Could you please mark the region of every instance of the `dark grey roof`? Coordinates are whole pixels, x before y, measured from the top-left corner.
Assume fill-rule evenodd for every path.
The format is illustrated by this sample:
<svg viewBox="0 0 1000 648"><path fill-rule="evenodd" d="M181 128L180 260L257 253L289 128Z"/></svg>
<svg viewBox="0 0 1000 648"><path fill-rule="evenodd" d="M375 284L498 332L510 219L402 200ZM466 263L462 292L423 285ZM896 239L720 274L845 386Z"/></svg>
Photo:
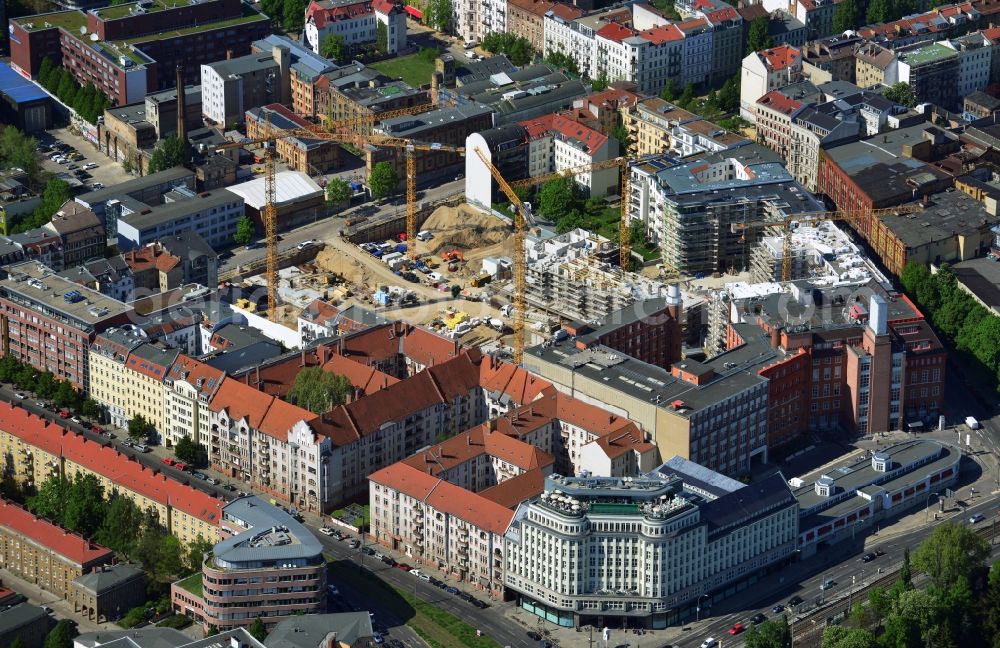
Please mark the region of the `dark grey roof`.
<svg viewBox="0 0 1000 648"><path fill-rule="evenodd" d="M340 317L357 322L366 326L376 326L389 322L379 313L358 305L351 305L339 312Z"/></svg>
<svg viewBox="0 0 1000 648"><path fill-rule="evenodd" d="M116 282L120 280L122 276L131 275L131 270L121 255L117 255L108 259L96 259L88 261L77 267L62 271L58 275L74 281L81 280L87 282L103 281ZM0 239L0 245L2 245L2 239Z"/></svg>
<svg viewBox="0 0 1000 648"><path fill-rule="evenodd" d="M277 68L277 64L275 61L272 52L265 53L251 54L227 60L219 61L205 65L214 71L224 79L228 77L237 76L244 74L261 71L271 68Z"/></svg>
<svg viewBox="0 0 1000 648"><path fill-rule="evenodd" d="M194 230L186 230L178 234L158 239L158 243L172 255L182 259L196 259L200 257L206 257L217 258L217 254L211 246Z"/></svg>
<svg viewBox="0 0 1000 648"><path fill-rule="evenodd" d="M105 188L84 193L76 197L76 201L92 208L95 204L102 203L114 198L143 191L162 184L173 183L180 184L189 179L193 181L194 173L186 168L179 166L156 173L137 178Z"/></svg>
<svg viewBox="0 0 1000 648"><path fill-rule="evenodd" d="M674 475L682 479L686 488L691 488L705 492L716 498L724 496L744 487L743 483L726 476L679 456L675 456L652 472L663 477Z"/></svg>
<svg viewBox="0 0 1000 648"><path fill-rule="evenodd" d="M928 204L924 205L923 210L912 215L886 218L882 222L906 245L912 248L953 237L957 234L971 234L982 230L998 221L997 217L990 215L983 205L967 194L952 187L945 191L930 195Z"/></svg>
<svg viewBox="0 0 1000 648"><path fill-rule="evenodd" d="M487 57L479 61L474 62L464 63L455 74L460 87L479 80L487 79L492 75L504 72L510 73L516 71L518 68L514 66L504 54Z"/></svg>
<svg viewBox="0 0 1000 648"><path fill-rule="evenodd" d="M954 265L953 270L958 280L979 299L1000 315L1000 264L995 257L984 257L961 262Z"/></svg>
<svg viewBox="0 0 1000 648"><path fill-rule="evenodd" d="M157 92L146 94L145 101L154 103L158 103L166 101L175 101L177 95L176 86ZM190 109L191 106L202 102L201 89L201 85L193 85L191 86L186 86L184 91L186 107Z"/></svg>
<svg viewBox="0 0 1000 648"><path fill-rule="evenodd" d="M6 634L48 617L48 613L40 607L26 603L22 603L0 612L0 634Z"/></svg>
<svg viewBox="0 0 1000 648"><path fill-rule="evenodd" d="M110 590L137 577L143 577L143 572L139 569L126 564L118 564L105 569L98 569L89 573L79 576L73 580L76 585L99 594Z"/></svg>
<svg viewBox="0 0 1000 648"><path fill-rule="evenodd" d="M778 472L709 502L703 505L701 519L708 522L709 533L722 532L745 525L747 521L776 510L797 505L797 501L783 475Z"/></svg>
<svg viewBox="0 0 1000 648"><path fill-rule="evenodd" d="M210 209L229 203L242 201L242 197L231 192L220 189L209 192L204 192L189 198L178 192L168 192L173 196L183 198L160 205L153 206L141 212L121 216L120 220L141 231L184 217L201 210Z"/></svg>
<svg viewBox="0 0 1000 648"><path fill-rule="evenodd" d="M977 90L971 93L965 97L965 101L978 105L990 111L995 111L1000 110L1000 100L985 93Z"/></svg>
<svg viewBox="0 0 1000 648"><path fill-rule="evenodd" d="M280 345L271 341L262 341L235 349L216 351L199 359L211 367L230 373L256 366L270 359L280 355L282 351Z"/></svg>
<svg viewBox="0 0 1000 648"><path fill-rule="evenodd" d="M325 640L331 633L336 633L337 641L347 645L352 645L372 637L373 631L369 614L364 611L333 614L322 614L298 616L292 617L278 623L269 634L264 644L269 648L321 648L326 645Z"/></svg>
<svg viewBox="0 0 1000 648"><path fill-rule="evenodd" d="M397 117L379 122L378 129L392 136L419 139L426 131L437 130L450 123L461 123L468 119L490 114L492 111L490 107L477 104L464 104L453 107L442 108L416 115Z"/></svg>
<svg viewBox="0 0 1000 648"><path fill-rule="evenodd" d="M215 561L221 561L231 568L239 568L244 564L290 560L322 560L322 545L308 529L283 510L255 496L236 499L223 507L223 519L235 522L248 530L219 542L212 550Z"/></svg>

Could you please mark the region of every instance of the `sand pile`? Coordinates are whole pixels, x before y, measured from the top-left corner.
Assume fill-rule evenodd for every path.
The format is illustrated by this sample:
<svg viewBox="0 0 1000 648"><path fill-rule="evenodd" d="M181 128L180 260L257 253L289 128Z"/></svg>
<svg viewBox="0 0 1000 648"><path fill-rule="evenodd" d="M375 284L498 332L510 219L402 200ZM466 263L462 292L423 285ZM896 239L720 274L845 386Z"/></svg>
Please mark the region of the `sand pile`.
<svg viewBox="0 0 1000 648"><path fill-rule="evenodd" d="M468 250L500 243L511 236L511 230L507 224L491 215L482 213L463 203L456 208L445 206L437 208L421 228L431 231L435 238L428 242L428 247L432 253L437 253L443 249L459 248L463 250Z"/></svg>
<svg viewBox="0 0 1000 648"><path fill-rule="evenodd" d="M339 251L333 246L327 246L316 256L315 263L325 271L340 276L347 284L366 285L369 280L369 273L358 260Z"/></svg>

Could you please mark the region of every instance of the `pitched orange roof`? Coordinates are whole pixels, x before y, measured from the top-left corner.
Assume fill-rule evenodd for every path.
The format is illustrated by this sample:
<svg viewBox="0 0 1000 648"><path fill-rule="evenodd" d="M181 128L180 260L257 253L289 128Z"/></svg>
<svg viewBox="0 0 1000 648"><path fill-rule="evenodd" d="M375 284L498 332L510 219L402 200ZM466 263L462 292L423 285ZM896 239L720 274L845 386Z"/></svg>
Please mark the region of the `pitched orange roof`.
<svg viewBox="0 0 1000 648"><path fill-rule="evenodd" d="M772 71L782 70L792 66L801 59L801 54L799 50L789 45L782 45L768 49L762 50L758 54Z"/></svg>
<svg viewBox="0 0 1000 648"><path fill-rule="evenodd" d="M0 428L28 443L56 456L60 456L104 477L126 489L133 491L161 504L170 506L212 524L219 524L221 517L221 501L203 492L168 478L147 468L133 459L120 453L111 446L104 446L41 419L10 403L0 403Z"/></svg>
<svg viewBox="0 0 1000 648"><path fill-rule="evenodd" d="M199 397L210 400L212 396L221 385L225 376L224 372L188 356L180 354L166 377L171 381L184 380L191 384L199 393Z"/></svg>
<svg viewBox="0 0 1000 648"><path fill-rule="evenodd" d="M552 456L536 447L505 434L499 429L491 429L490 424L483 424L440 443L434 445L401 461L421 471L435 476L484 455L500 459L524 471L533 470L551 465L555 462Z"/></svg>
<svg viewBox="0 0 1000 648"><path fill-rule="evenodd" d="M595 442L605 453L610 458L615 458L630 451L645 452L652 450L655 446L651 443L645 440L644 434L636 427L633 425L623 431L606 435L598 438Z"/></svg>
<svg viewBox="0 0 1000 648"><path fill-rule="evenodd" d="M652 43L658 45L667 42L683 40L685 35L676 24L670 24L666 25L658 26L640 32L640 36Z"/></svg>
<svg viewBox="0 0 1000 648"><path fill-rule="evenodd" d="M265 416L273 398L235 379L226 377L212 399L210 406L213 411L218 412L226 410L228 417L233 420L246 419L248 424L251 428L258 429Z"/></svg>
<svg viewBox="0 0 1000 648"><path fill-rule="evenodd" d="M584 11L576 7L566 4L556 2L551 10L552 15L565 21L570 22L584 16Z"/></svg>
<svg viewBox="0 0 1000 648"><path fill-rule="evenodd" d="M802 103L785 95L779 90L774 90L759 98L756 103L782 113L786 115L790 115L802 107Z"/></svg>
<svg viewBox="0 0 1000 648"><path fill-rule="evenodd" d="M59 555L82 567L113 562L115 555L113 551L89 541L82 536L62 528L44 519L37 517L25 509L10 501L0 498L0 525L9 529L24 538L29 539Z"/></svg>
<svg viewBox="0 0 1000 648"><path fill-rule="evenodd" d="M407 495L440 511L449 514L487 531L497 534L505 533L513 518L514 511L487 498L430 475L402 462L398 462L369 475L369 480Z"/></svg>
<svg viewBox="0 0 1000 648"><path fill-rule="evenodd" d="M487 356L483 360L480 366L480 374L479 383L486 392L496 394L497 398L502 394L506 395L515 403L520 405L534 401L542 394L546 392L554 392L555 388L551 383L527 371L516 365Z"/></svg>
<svg viewBox="0 0 1000 648"><path fill-rule="evenodd" d="M596 35L614 42L620 42L637 34L635 30L630 27L614 22L610 22L597 31Z"/></svg>

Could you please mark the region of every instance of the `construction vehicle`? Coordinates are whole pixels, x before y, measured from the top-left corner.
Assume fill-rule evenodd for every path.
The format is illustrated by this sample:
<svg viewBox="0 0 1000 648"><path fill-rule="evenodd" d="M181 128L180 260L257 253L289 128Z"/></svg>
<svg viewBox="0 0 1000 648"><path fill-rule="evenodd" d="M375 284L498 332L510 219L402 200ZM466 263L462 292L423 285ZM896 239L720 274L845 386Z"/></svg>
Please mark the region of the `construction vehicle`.
<svg viewBox="0 0 1000 648"><path fill-rule="evenodd" d="M440 254L441 259L448 262L456 261L460 261L464 262L464 255L459 249L454 249L449 251L442 251Z"/></svg>
<svg viewBox="0 0 1000 648"><path fill-rule="evenodd" d="M744 237L746 229L755 228L772 228L783 235L782 254L781 280L786 282L792 279L792 236L797 226L825 221L845 221L857 230L868 230L871 220L889 216L917 213L924 208L920 203L911 203L895 207L871 210L842 210L815 212L807 212L788 215L783 220L763 221L756 221L748 223L734 223L731 227L732 233L742 233Z"/></svg>

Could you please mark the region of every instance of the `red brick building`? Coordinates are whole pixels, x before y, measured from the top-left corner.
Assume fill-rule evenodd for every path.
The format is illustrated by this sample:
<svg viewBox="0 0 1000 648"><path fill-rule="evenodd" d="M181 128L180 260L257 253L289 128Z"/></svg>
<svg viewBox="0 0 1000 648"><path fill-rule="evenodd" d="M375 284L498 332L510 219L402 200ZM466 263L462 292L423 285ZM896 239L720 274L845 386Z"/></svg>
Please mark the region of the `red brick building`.
<svg viewBox="0 0 1000 648"><path fill-rule="evenodd" d="M270 20L237 0L207 0L198 3L153 0L143 5L128 4L105 7L88 11L68 10L9 20L12 67L26 77L35 78L44 58L49 58L53 64L67 68L82 85L90 81L118 105L141 101L147 93L175 86L175 66L184 65L186 85L200 84L200 64L226 59L229 52L238 57L249 53L251 43L268 35L270 31Z"/></svg>
<svg viewBox="0 0 1000 648"><path fill-rule="evenodd" d="M4 352L41 370L49 370L59 379L69 380L76 388L89 390L89 348L97 334L113 326L127 323L134 312L133 308L57 275L38 262L27 262L9 267L9 276L0 281L0 328Z"/></svg>

